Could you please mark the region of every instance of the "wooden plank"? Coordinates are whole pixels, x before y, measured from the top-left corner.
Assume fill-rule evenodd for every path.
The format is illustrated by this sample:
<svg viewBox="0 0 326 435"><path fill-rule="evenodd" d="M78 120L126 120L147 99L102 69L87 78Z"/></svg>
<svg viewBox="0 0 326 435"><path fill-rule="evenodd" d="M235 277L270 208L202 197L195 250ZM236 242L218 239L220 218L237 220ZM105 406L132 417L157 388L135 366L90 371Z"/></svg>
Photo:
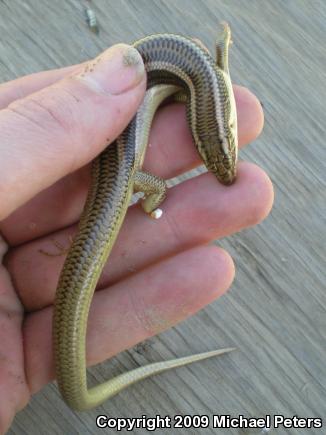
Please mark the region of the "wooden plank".
<svg viewBox="0 0 326 435"><path fill-rule="evenodd" d="M251 160L264 168L274 181L276 200L271 216L260 226L242 232L218 243L230 251L237 265L237 276L230 292L219 300L179 326L148 341L147 347L126 352L113 360L91 370L90 381L100 381L119 372L147 362L234 344L240 350L229 356L164 374L137 384L96 410L76 415L63 404L54 385L44 388L16 418L9 433L14 434L36 433L71 434L101 433L95 426L95 418L99 413L119 417L189 414L224 414L254 416L277 413L289 416L326 417L326 372L325 211L325 125L324 104L326 100L324 43L326 6L322 1L306 2L302 0L272 1L254 0L249 2L213 0L138 1L94 0L91 5L98 17L100 28L99 37L91 33L84 20L84 3L76 0L38 1L2 0L0 4L0 76L3 81L40 70L64 66L86 60L117 41L130 42L143 35L158 32L175 32L198 37L212 50L217 24L221 20L229 21L233 32L234 44L231 55L231 69L233 80L253 90L263 102L266 118L264 134L241 154L241 158ZM211 429L180 429L174 433L216 433ZM323 430L313 429L302 433L317 434ZM240 430L232 429L227 434L238 434ZM298 432L277 430L278 434ZM134 434L143 434L145 430L137 429Z"/></svg>

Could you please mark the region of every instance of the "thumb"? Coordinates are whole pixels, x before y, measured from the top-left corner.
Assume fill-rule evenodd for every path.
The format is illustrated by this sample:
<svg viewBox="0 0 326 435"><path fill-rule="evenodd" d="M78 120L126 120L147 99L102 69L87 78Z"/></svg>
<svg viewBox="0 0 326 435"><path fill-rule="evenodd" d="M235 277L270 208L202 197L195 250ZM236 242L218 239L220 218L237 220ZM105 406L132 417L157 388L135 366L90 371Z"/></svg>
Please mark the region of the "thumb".
<svg viewBox="0 0 326 435"><path fill-rule="evenodd" d="M5 109L0 112L0 221L40 191L51 185L60 178L86 164L119 135L130 121L143 97L146 85L144 67L140 54L133 47L123 44L119 44L110 48L83 66L81 70L48 87L12 103Z"/></svg>

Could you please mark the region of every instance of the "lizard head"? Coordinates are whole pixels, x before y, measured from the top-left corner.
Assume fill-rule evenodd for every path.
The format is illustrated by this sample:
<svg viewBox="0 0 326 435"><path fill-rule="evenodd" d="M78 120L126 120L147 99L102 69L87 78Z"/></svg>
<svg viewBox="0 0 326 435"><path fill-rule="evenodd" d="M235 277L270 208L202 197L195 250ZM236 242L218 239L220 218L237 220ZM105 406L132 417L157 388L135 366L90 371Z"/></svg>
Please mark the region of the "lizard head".
<svg viewBox="0 0 326 435"><path fill-rule="evenodd" d="M198 148L200 154L208 170L213 173L220 182L227 185L232 183L235 179L236 175L236 168L238 149L237 116L235 100L232 85L228 74L218 69L218 90L216 90L216 95L213 101L218 102L218 106L214 103L209 115L210 119L205 122L205 129L202 129L198 139L200 144Z"/></svg>

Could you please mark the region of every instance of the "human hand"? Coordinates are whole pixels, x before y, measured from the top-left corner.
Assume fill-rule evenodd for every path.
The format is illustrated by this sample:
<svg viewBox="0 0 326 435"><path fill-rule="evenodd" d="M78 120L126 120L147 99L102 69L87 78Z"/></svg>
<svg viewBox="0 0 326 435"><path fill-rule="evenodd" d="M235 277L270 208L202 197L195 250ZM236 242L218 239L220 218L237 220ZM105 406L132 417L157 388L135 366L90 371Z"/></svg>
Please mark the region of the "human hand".
<svg viewBox="0 0 326 435"><path fill-rule="evenodd" d="M63 256L46 256L41 251L56 252L53 240L67 246L70 238L75 232L90 181L90 166L86 164L123 130L137 109L145 90L145 80L141 62L134 67L123 65L123 53L129 47L118 45L99 56L100 61L33 75L0 86L0 128L1 135L0 156L0 208L1 230L8 247L8 253L0 270L1 341L0 376L0 433L7 429L15 413L26 405L30 397L54 377L51 338L52 306L58 276L64 260ZM164 215L159 221L150 220L138 206L131 207L112 254L99 283L100 292L95 293L89 319L87 357L89 365L101 361L181 321L224 293L232 282L234 271L232 260L226 252L215 246L206 246L209 242L260 222L269 212L272 202L272 186L267 176L254 164L240 163L236 184L227 187L220 185L212 175L207 173L171 188L163 205ZM187 127L184 107L177 104L161 108L154 122L144 169L164 178L173 177L200 164ZM259 102L245 88L235 87L235 93L238 109L239 141L242 145L254 139L262 129L263 117ZM7 247L3 240L0 251L3 257Z"/></svg>

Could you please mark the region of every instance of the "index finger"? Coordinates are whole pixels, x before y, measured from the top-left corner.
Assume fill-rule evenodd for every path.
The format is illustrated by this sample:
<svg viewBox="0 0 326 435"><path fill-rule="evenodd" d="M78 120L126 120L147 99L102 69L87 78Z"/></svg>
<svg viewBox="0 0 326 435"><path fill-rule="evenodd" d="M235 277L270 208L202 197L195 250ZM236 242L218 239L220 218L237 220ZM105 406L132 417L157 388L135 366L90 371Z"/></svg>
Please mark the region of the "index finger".
<svg viewBox="0 0 326 435"><path fill-rule="evenodd" d="M6 108L9 104L18 99L23 98L29 95L53 84L67 76L83 68L84 63L52 70L39 72L25 76L0 84L0 110Z"/></svg>

